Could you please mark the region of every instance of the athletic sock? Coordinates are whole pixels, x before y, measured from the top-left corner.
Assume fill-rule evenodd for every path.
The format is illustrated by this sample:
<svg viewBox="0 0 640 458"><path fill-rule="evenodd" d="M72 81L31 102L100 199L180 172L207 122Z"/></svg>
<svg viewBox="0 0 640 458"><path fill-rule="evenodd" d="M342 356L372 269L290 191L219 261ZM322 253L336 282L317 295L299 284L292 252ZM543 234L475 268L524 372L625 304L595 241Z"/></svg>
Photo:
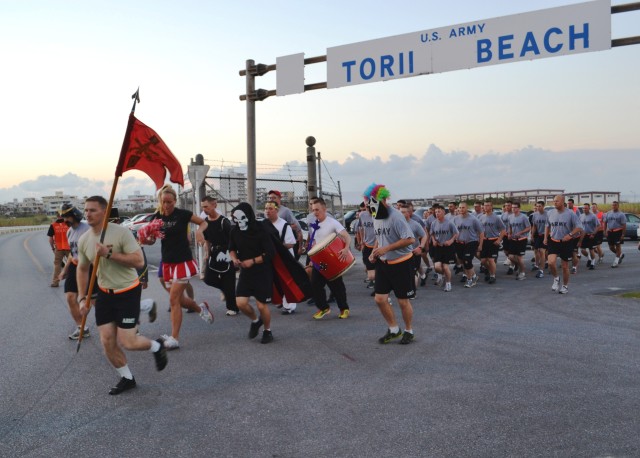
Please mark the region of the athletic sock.
<svg viewBox="0 0 640 458"><path fill-rule="evenodd" d="M257 323L260 319L260 317L258 317L258 318L252 321L252 323Z"/></svg>
<svg viewBox="0 0 640 458"><path fill-rule="evenodd" d="M116 370L119 374L120 376L125 378L129 380L133 380L133 376L130 370L126 364L125 366L124 366L120 368L116 368Z"/></svg>
<svg viewBox="0 0 640 458"><path fill-rule="evenodd" d="M400 328L397 326L393 327L390 327L389 329L391 333L396 334L400 331Z"/></svg>
<svg viewBox="0 0 640 458"><path fill-rule="evenodd" d="M150 352L154 353L160 350L161 346L160 343L155 340L152 340L151 343Z"/></svg>
<svg viewBox="0 0 640 458"><path fill-rule="evenodd" d="M405 332L412 334L413 334L413 333L412 329L405 329Z"/></svg>

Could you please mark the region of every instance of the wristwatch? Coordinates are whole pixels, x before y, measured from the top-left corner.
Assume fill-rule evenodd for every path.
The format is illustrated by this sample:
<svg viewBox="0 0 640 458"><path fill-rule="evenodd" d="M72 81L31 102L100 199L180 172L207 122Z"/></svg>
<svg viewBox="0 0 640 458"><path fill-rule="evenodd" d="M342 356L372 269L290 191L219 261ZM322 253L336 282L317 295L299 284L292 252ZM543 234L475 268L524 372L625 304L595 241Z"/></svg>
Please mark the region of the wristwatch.
<svg viewBox="0 0 640 458"><path fill-rule="evenodd" d="M111 257L113 253L113 249L111 248L109 248L109 250L106 256L105 255L106 259L110 259L110 257Z"/></svg>

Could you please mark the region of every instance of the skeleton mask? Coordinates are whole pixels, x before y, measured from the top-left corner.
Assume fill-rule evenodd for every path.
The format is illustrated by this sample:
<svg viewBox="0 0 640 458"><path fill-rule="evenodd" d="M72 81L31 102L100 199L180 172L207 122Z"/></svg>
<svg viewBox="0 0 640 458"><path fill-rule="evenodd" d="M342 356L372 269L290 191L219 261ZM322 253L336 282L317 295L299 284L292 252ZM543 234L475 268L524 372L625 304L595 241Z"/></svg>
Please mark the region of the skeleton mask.
<svg viewBox="0 0 640 458"><path fill-rule="evenodd" d="M372 197L370 197L367 203L367 208L371 214L374 219L384 219L388 217L388 212L386 207L383 202L376 199Z"/></svg>
<svg viewBox="0 0 640 458"><path fill-rule="evenodd" d="M232 215L234 220L238 226L240 230L245 231L248 229L249 223L249 219L246 214L242 210L238 209L234 211Z"/></svg>

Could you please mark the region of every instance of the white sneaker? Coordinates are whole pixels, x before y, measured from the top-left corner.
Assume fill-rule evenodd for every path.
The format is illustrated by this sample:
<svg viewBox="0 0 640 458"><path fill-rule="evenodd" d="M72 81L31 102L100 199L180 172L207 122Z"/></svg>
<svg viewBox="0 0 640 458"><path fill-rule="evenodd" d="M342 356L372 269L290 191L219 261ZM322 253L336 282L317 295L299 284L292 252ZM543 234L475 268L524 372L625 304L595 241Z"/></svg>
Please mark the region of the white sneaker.
<svg viewBox="0 0 640 458"><path fill-rule="evenodd" d="M503 265L506 266L511 266L511 263L509 259L505 259L507 260L503 261Z"/></svg>
<svg viewBox="0 0 640 458"><path fill-rule="evenodd" d="M615 258L614 261L611 266L613 268L617 268L619 263L619 262L618 258Z"/></svg>
<svg viewBox="0 0 640 458"><path fill-rule="evenodd" d="M226 312L226 316L236 316L237 314L238 313L232 310L227 310Z"/></svg>
<svg viewBox="0 0 640 458"><path fill-rule="evenodd" d="M526 276L524 272L520 272L516 277L516 280L520 280L518 281L524 280Z"/></svg>
<svg viewBox="0 0 640 458"><path fill-rule="evenodd" d="M562 286L559 291L559 294L566 294L568 293L568 289L567 285L562 285Z"/></svg>
<svg viewBox="0 0 640 458"><path fill-rule="evenodd" d="M178 340L172 337L173 336L171 336L165 335L161 336L164 340L164 346L166 350L172 350L177 349L179 348L179 344Z"/></svg>
<svg viewBox="0 0 640 458"><path fill-rule="evenodd" d="M451 283L449 282L447 282L444 287L444 292L450 292L452 288Z"/></svg>
<svg viewBox="0 0 640 458"><path fill-rule="evenodd" d="M209 324L213 324L214 318L210 311L209 306L207 302L203 302L199 305L201 309L200 316L203 320Z"/></svg>
<svg viewBox="0 0 640 458"><path fill-rule="evenodd" d="M440 274L439 273L436 282L436 286L442 286L444 281L444 277Z"/></svg>
<svg viewBox="0 0 640 458"><path fill-rule="evenodd" d="M559 277L555 277L553 283L551 290L555 292L556 291L559 289Z"/></svg>

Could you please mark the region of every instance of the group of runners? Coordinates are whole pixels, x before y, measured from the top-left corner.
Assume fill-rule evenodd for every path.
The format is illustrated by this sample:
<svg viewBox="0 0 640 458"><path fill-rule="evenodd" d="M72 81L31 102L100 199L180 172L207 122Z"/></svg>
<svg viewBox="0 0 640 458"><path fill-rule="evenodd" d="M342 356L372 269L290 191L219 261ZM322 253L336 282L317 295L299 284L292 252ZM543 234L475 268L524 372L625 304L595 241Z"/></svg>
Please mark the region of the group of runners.
<svg viewBox="0 0 640 458"><path fill-rule="evenodd" d="M250 319L248 338L255 339L262 328L261 344L272 343L270 302L281 310L283 316L295 313L296 305L283 298L274 303L272 296L274 272L272 264L277 247L284 246L292 271L301 268L316 308L312 318L319 321L331 313L330 303L335 302L339 308L338 319L348 319L350 312L343 276L327 279L316 264L307 256L306 271L296 260L317 243L335 234L343 243L336 256L342 262L349 258L352 238L342 224L328 213L323 198L310 198L308 241L303 244L301 226L280 200L281 194L276 190L270 191L263 222L258 220L251 205L243 202L232 209L230 219L218 213L216 198L205 197L201 204L204 214L200 216L176 207L177 196L172 187L166 185L158 193L159 204L154 219L136 241L131 231L114 223L108 223L104 232L102 226L108 204L102 196L89 197L84 204L86 223L82 222L82 213L70 206L62 209L62 219L68 227L69 261L57 279L64 279L70 312L77 326L70 338L90 335L81 325L89 310L87 294L92 267L97 269L97 288L93 303L98 330L106 356L121 378L110 390L109 394L116 395L137 386L123 350L152 352L158 371L167 366L167 350L178 349L183 308L198 313L205 322L213 323L213 316L206 301L197 304L189 290L189 281L202 271L205 284L220 289L224 297L229 317L241 312ZM624 257L619 247L623 243L626 220L615 204L611 211L603 215L586 204L581 215L565 204L563 196L556 196L553 211L544 211L544 202L538 202L531 220L521 211L518 203L507 203L501 216L494 215L492 202L476 203L473 213L466 203L450 203L447 214L443 206L436 205L421 218L414 214L411 203L402 200L391 206L389 190L383 185L373 184L363 192L363 201L355 230L355 245L362 253L367 281L387 328L379 343L386 344L397 338L402 345L414 341L412 300L419 285L425 286L432 265L436 273L435 281L446 292L452 291L452 277L460 272L465 288L475 287L482 272L488 285L495 283L498 254L501 247L509 260L508 271L519 280L526 278L523 257L530 239L535 252L533 270L540 279L546 263L553 278L552 290L567 294L571 268L576 272L578 255L586 256L588 268L593 269L605 256L599 247L605 235L615 258L612 267L617 267ZM152 244L161 239L162 263L158 274L169 295L172 333L153 340L139 334L138 327L146 261L140 244ZM205 247L205 262L199 267L193 257L189 242L189 224L197 225L195 236L198 245ZM392 291L397 300L404 327L400 327L389 296ZM562 287L556 265L557 256L562 260ZM156 306L142 306L155 320ZM474 258L480 259L480 272L474 268ZM51 286L58 286L55 274Z"/></svg>

